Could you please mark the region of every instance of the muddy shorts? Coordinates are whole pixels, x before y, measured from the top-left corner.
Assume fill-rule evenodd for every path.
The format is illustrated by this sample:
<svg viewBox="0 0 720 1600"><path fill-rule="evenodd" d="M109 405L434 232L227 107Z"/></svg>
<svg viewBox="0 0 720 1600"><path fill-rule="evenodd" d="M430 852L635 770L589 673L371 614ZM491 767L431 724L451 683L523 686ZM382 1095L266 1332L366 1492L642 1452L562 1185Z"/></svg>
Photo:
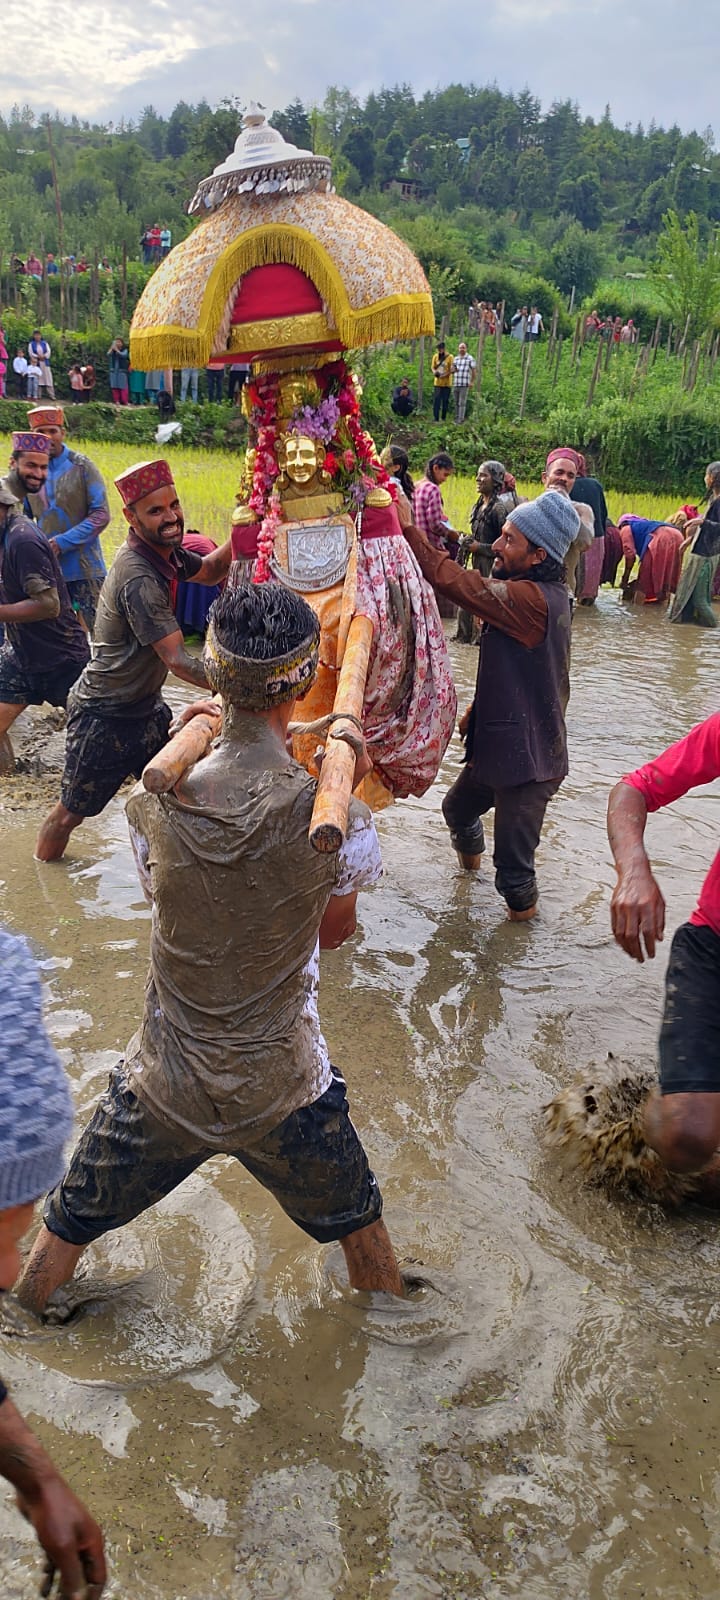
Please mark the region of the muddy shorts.
<svg viewBox="0 0 720 1600"><path fill-rule="evenodd" d="M68 716L65 761L60 800L68 811L83 817L99 815L129 776L140 778L144 767L167 742L172 715L168 706L163 701L144 718L103 717L79 708L71 710Z"/></svg>
<svg viewBox="0 0 720 1600"><path fill-rule="evenodd" d="M172 1131L161 1123L133 1091L122 1069L110 1075L110 1082L76 1148L67 1175L46 1201L43 1220L50 1231L73 1245L85 1245L109 1231L123 1226L163 1198L218 1151L210 1148L181 1153L174 1144ZM274 1197L291 1220L319 1244L341 1239L377 1220L382 1215L382 1196L349 1113L345 1081L333 1068L333 1083L317 1101L293 1113L267 1136L247 1149L228 1150Z"/></svg>
<svg viewBox="0 0 720 1600"><path fill-rule="evenodd" d="M54 706L65 707L70 690L84 668L85 660L65 662L62 666L43 673L27 672L10 645L5 645L0 651L0 703L16 705L40 705L46 702Z"/></svg>
<svg viewBox="0 0 720 1600"><path fill-rule="evenodd" d="M95 624L97 604L103 580L101 578L94 580L81 579L77 580L66 580L66 585L74 612L82 617L88 629L92 633Z"/></svg>
<svg viewBox="0 0 720 1600"><path fill-rule="evenodd" d="M661 1094L696 1093L720 1093L720 936L708 927L685 923L678 928L673 938L666 976L665 1005L659 1040L659 1074Z"/></svg>

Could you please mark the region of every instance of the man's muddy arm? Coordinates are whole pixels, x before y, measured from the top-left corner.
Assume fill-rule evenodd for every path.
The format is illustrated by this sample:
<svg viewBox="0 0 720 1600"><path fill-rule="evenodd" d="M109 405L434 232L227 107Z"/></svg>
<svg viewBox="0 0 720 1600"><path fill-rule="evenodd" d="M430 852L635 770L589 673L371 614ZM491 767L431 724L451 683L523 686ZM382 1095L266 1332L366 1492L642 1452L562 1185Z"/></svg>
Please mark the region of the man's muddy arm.
<svg viewBox="0 0 720 1600"><path fill-rule="evenodd" d="M106 1569L101 1531L85 1508L59 1474L47 1454L9 1398L0 1401L0 1474L16 1488L19 1509L31 1524L46 1555L46 1581L41 1592L49 1594L55 1574L59 1577L62 1595L71 1600L99 1600L106 1581Z"/></svg>
<svg viewBox="0 0 720 1600"><path fill-rule="evenodd" d="M55 619L60 613L60 602L57 590L53 588L48 588L34 598L8 604L0 604L0 623L30 623Z"/></svg>
<svg viewBox="0 0 720 1600"><path fill-rule="evenodd" d="M665 919L665 902L661 891L654 877L644 843L644 834L648 811L644 795L633 785L622 780L613 788L609 800L607 822L608 836L618 876L611 902L611 924L614 937L624 950L641 964L644 960L643 944L649 958L654 958L657 943L663 939Z"/></svg>
<svg viewBox="0 0 720 1600"><path fill-rule="evenodd" d="M179 679L203 688L210 688L201 661L192 655L185 649L182 631L178 630L153 643L153 648L168 669Z"/></svg>

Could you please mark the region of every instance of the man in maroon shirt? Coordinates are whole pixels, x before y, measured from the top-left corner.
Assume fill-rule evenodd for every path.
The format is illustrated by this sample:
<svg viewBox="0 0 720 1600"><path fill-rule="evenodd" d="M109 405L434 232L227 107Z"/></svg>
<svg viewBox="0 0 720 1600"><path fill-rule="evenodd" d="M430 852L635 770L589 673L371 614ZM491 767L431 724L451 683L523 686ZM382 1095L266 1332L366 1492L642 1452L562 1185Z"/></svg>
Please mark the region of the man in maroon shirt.
<svg viewBox="0 0 720 1600"><path fill-rule="evenodd" d="M706 1167L720 1147L720 855L718 851L704 881L696 910L674 935L666 977L665 1005L659 1040L659 1090L647 1102L644 1115L645 1139L673 1172L694 1172ZM665 902L643 844L647 814L673 802L693 788L720 777L720 714L714 714L654 760L624 778L612 789L608 810L608 834L619 878L610 903L613 937L629 955L639 962L652 957L664 934Z"/></svg>
<svg viewBox="0 0 720 1600"><path fill-rule="evenodd" d="M580 525L577 511L565 495L549 490L534 502L514 507L492 547L495 557L491 578L462 568L444 552L434 548L415 526L403 530L424 575L438 592L478 617L483 624L475 699L460 728L466 739L465 767L443 800L443 813L462 866L477 870L485 847L482 816L494 807L494 857L496 888L506 901L510 921L529 921L535 914L538 895L534 861L547 805L569 771L564 714L569 694L570 600L563 561Z"/></svg>

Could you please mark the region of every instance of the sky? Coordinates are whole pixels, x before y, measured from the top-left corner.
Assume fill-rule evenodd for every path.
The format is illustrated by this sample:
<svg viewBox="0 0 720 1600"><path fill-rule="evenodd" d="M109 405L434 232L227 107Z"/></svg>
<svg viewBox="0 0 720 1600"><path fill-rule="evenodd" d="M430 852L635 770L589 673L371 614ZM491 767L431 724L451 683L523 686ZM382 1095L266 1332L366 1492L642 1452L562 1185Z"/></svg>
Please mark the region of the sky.
<svg viewBox="0 0 720 1600"><path fill-rule="evenodd" d="M717 0L451 0L272 0L262 6L247 0L65 0L34 0L31 28L26 0L2 0L3 42L0 54L0 110L6 115L14 101L103 122L135 117L150 103L166 116L178 100L217 102L228 95L280 109L297 97L307 105L321 103L328 85L347 87L360 98L382 86L408 81L416 94L454 82L497 83L505 91L529 87L546 108L553 99L575 99L583 114L599 118L609 102L614 122L677 124L685 131L713 127L720 145L720 111L717 104L720 33L716 27Z"/></svg>

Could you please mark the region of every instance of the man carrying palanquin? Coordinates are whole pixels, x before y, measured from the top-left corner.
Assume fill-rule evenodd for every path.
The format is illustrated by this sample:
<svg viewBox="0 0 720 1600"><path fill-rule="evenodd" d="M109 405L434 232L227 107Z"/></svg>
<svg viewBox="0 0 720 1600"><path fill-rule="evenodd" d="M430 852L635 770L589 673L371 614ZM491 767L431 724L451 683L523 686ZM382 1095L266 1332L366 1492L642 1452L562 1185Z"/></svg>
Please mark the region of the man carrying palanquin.
<svg viewBox="0 0 720 1600"><path fill-rule="evenodd" d="M159 460L133 466L115 479L129 527L127 539L118 552L99 596L92 657L74 691L69 707L65 764L60 800L41 826L36 847L37 858L47 861L60 859L72 832L86 818L100 813L131 774L139 777L145 765L166 742L172 714L159 693L170 671L191 685L208 686L200 660L188 654L170 599L172 583L178 579L215 584L229 560L228 551L219 550L204 558L182 548L184 518L169 464Z"/></svg>
<svg viewBox="0 0 720 1600"><path fill-rule="evenodd" d="M0 622L6 630L7 641L0 651L0 772L12 771L15 761L8 730L27 705L49 704L64 707L70 690L89 658L87 637L74 614L57 559L40 530L22 514L12 489L0 480ZM35 461L38 478L46 467L49 442L41 436L13 434L13 451Z"/></svg>
<svg viewBox="0 0 720 1600"><path fill-rule="evenodd" d="M378 880L382 869L377 838L368 808L352 801L346 840L337 855L314 852L308 834L317 785L287 751L287 731L295 699L311 686L317 669L320 634L318 619L302 597L275 583L228 588L214 604L203 660L208 683L223 696L222 739L168 795L154 796L137 787L127 805L140 878L153 905L150 973L141 1025L75 1150L67 1176L47 1200L42 1228L21 1284L20 1299L36 1312L71 1275L86 1244L150 1208L217 1152L232 1155L273 1194L286 1213L316 1242L341 1242L352 1287L403 1294L402 1280L384 1223L380 1190L349 1116L345 1082L330 1062L317 1014L318 948L336 948L354 932L357 892ZM356 783L371 763L361 746L355 773Z"/></svg>
<svg viewBox="0 0 720 1600"><path fill-rule="evenodd" d="M51 441L47 480L38 494L25 487L30 513L45 534L58 558L74 609L91 633L94 629L98 597L106 572L99 536L109 524L110 514L105 486L99 470L84 454L69 448L65 442L65 420L62 405L44 405L29 410L28 420L32 429L42 433Z"/></svg>

